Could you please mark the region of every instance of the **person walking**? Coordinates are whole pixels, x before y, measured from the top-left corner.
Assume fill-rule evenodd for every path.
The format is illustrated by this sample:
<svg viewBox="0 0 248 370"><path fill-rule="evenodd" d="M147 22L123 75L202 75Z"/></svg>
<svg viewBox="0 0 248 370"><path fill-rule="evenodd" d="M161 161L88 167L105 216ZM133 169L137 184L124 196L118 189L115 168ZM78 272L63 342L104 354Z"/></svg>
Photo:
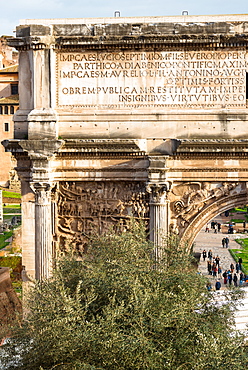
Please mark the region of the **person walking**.
<svg viewBox="0 0 248 370"><path fill-rule="evenodd" d="M227 236L225 239L226 248L228 248L229 244L229 238Z"/></svg>
<svg viewBox="0 0 248 370"><path fill-rule="evenodd" d="M234 273L233 282L234 282L234 286L237 287L237 283L238 279L236 273Z"/></svg>
<svg viewBox="0 0 248 370"><path fill-rule="evenodd" d="M236 264L236 273L238 274L240 270L240 267L238 261Z"/></svg>
<svg viewBox="0 0 248 370"><path fill-rule="evenodd" d="M239 269L242 270L242 260L241 256L238 260L239 265Z"/></svg>
<svg viewBox="0 0 248 370"><path fill-rule="evenodd" d="M240 272L240 285L242 285L244 277L244 276L243 272Z"/></svg>
<svg viewBox="0 0 248 370"><path fill-rule="evenodd" d="M222 270L220 266L218 266L218 277L221 276Z"/></svg>
<svg viewBox="0 0 248 370"><path fill-rule="evenodd" d="M218 267L220 262L220 257L217 255L215 258L215 262Z"/></svg>
<svg viewBox="0 0 248 370"><path fill-rule="evenodd" d="M214 233L217 233L218 228L216 223L215 222L214 229Z"/></svg>
<svg viewBox="0 0 248 370"><path fill-rule="evenodd" d="M211 275L212 275L212 267L210 259L209 261L208 259L207 264L208 274Z"/></svg>
<svg viewBox="0 0 248 370"><path fill-rule="evenodd" d="M224 280L224 285L228 284L227 283L227 276L228 278L227 270L225 270L222 276L223 276Z"/></svg>
<svg viewBox="0 0 248 370"><path fill-rule="evenodd" d="M226 238L224 238L226 237L222 238L222 247L224 248L226 245Z"/></svg>
<svg viewBox="0 0 248 370"><path fill-rule="evenodd" d="M230 265L231 275L234 271L234 264L232 262Z"/></svg>
<svg viewBox="0 0 248 370"><path fill-rule="evenodd" d="M212 255L212 250L209 250L208 253L208 258L211 262L212 261L213 253Z"/></svg>
<svg viewBox="0 0 248 370"><path fill-rule="evenodd" d="M202 256L205 263L206 256L207 258L207 253L205 249L204 249L202 253Z"/></svg>
<svg viewBox="0 0 248 370"><path fill-rule="evenodd" d="M214 263L213 262L212 269L212 273L214 277L218 277L217 276L218 269L216 264Z"/></svg>
<svg viewBox="0 0 248 370"><path fill-rule="evenodd" d="M221 284L219 280L217 280L215 284L216 291L219 291L221 287Z"/></svg>
<svg viewBox="0 0 248 370"><path fill-rule="evenodd" d="M232 275L231 273L228 274L228 278L229 286L233 285L232 284L232 278L233 280Z"/></svg>

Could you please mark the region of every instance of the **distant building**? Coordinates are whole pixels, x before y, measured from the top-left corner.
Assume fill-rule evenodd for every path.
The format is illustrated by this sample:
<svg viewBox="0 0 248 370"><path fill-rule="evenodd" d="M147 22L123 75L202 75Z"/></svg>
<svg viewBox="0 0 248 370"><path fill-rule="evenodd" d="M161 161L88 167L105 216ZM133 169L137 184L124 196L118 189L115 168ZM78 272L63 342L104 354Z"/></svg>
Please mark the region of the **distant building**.
<svg viewBox="0 0 248 370"><path fill-rule="evenodd" d="M14 65L18 63L18 52L8 45L7 44L7 40L11 38L10 36L1 36L0 39L0 69Z"/></svg>
<svg viewBox="0 0 248 370"><path fill-rule="evenodd" d="M13 116L19 106L18 83L18 72L17 57L17 53L13 52L12 48L7 45L7 37L1 37L0 40L0 142L7 139L12 139L14 136L14 129ZM0 165L0 186L9 186L16 189L17 183L17 176L14 169L15 165L15 160L11 153L5 153L4 147L0 144L0 154L1 158Z"/></svg>

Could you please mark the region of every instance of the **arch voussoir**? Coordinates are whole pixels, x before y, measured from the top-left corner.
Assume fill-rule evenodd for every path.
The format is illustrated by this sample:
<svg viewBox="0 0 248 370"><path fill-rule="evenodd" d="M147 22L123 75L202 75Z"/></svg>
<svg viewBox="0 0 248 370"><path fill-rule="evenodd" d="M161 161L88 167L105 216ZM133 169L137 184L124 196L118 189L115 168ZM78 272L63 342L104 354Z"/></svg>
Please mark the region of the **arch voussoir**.
<svg viewBox="0 0 248 370"><path fill-rule="evenodd" d="M243 191L243 192L232 195L227 196L217 200L212 203L208 206L201 210L199 212L191 221L184 231L181 238L181 245L187 245L188 250L190 250L195 239L197 235L204 226L213 218L221 213L231 209L235 207L239 207L244 206L247 202L247 191Z"/></svg>

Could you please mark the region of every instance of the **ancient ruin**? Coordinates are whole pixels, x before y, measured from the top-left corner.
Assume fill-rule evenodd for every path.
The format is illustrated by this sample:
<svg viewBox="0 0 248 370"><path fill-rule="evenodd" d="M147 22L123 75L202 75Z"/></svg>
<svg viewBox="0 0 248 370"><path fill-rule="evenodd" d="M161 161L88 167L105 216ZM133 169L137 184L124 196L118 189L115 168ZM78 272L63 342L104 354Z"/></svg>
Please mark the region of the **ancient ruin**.
<svg viewBox="0 0 248 370"><path fill-rule="evenodd" d="M247 73L248 15L218 16L185 16L161 17L37 20L23 20L16 30L16 37L8 42L19 51L19 76L20 108L15 114L15 138L4 142L5 149L12 152L17 160L17 171L22 183L23 241L23 261L28 275L38 278L49 277L54 258L72 249L82 253L92 232L104 232L110 225L123 224L131 217L144 219L150 227L150 238L159 247L163 233L174 232L191 245L200 229L214 216L235 206L247 204L248 158Z"/></svg>
<svg viewBox="0 0 248 370"><path fill-rule="evenodd" d="M16 320L17 316L22 314L22 308L20 299L13 288L11 281L10 275L9 268L5 267L0 267L0 332L2 335L2 330L6 330L6 328Z"/></svg>

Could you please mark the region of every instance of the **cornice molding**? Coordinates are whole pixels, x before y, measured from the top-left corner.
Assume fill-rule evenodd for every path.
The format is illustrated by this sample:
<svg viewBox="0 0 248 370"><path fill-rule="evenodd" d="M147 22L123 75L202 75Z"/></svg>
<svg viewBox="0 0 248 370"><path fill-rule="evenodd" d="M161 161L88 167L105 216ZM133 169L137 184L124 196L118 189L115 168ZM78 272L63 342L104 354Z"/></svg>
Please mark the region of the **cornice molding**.
<svg viewBox="0 0 248 370"><path fill-rule="evenodd" d="M204 151L206 152L192 151L190 152L177 153L174 157L173 155L173 159L177 160L181 160L190 159L190 160L194 159L199 160L208 158L215 159L233 159L237 160L239 157L241 160L248 159L248 152L243 152L245 153L239 152L222 152L218 153L216 150L216 152Z"/></svg>
<svg viewBox="0 0 248 370"><path fill-rule="evenodd" d="M55 172L95 172L93 173L101 172L99 173L106 172L115 172L115 173L119 172L138 173L140 172L145 173L143 172L147 173L147 167L135 169L133 168L121 168L117 167L111 168L92 168L88 167L72 168L57 167L55 170Z"/></svg>
<svg viewBox="0 0 248 370"><path fill-rule="evenodd" d="M195 51L196 47L215 50L217 48L230 48L235 47L235 49L240 48L246 49L248 45L248 35L216 34L209 35L201 33L199 34L193 32L191 33L178 33L175 29L174 34L145 34L141 32L138 34L127 33L123 35L106 34L90 35L80 35L42 36L23 36L9 39L8 44L18 50L39 50L52 47L53 49L66 51L67 50L78 50L79 48L83 48L99 50L134 49L132 48L138 49L157 50L167 48L187 49L194 48Z"/></svg>
<svg viewBox="0 0 248 370"><path fill-rule="evenodd" d="M182 168L170 168L168 171L168 173L173 172L173 173L180 172L178 173L192 172L196 173L197 172L215 172L219 173L220 172L225 173L229 172L228 173L236 172L234 173L248 172L248 168L240 168L242 167L236 168L224 168L224 169L217 167L219 168L212 168L214 167L208 168L202 168L198 169L198 168L192 166L192 168L188 169L187 167L187 169L180 167Z"/></svg>

